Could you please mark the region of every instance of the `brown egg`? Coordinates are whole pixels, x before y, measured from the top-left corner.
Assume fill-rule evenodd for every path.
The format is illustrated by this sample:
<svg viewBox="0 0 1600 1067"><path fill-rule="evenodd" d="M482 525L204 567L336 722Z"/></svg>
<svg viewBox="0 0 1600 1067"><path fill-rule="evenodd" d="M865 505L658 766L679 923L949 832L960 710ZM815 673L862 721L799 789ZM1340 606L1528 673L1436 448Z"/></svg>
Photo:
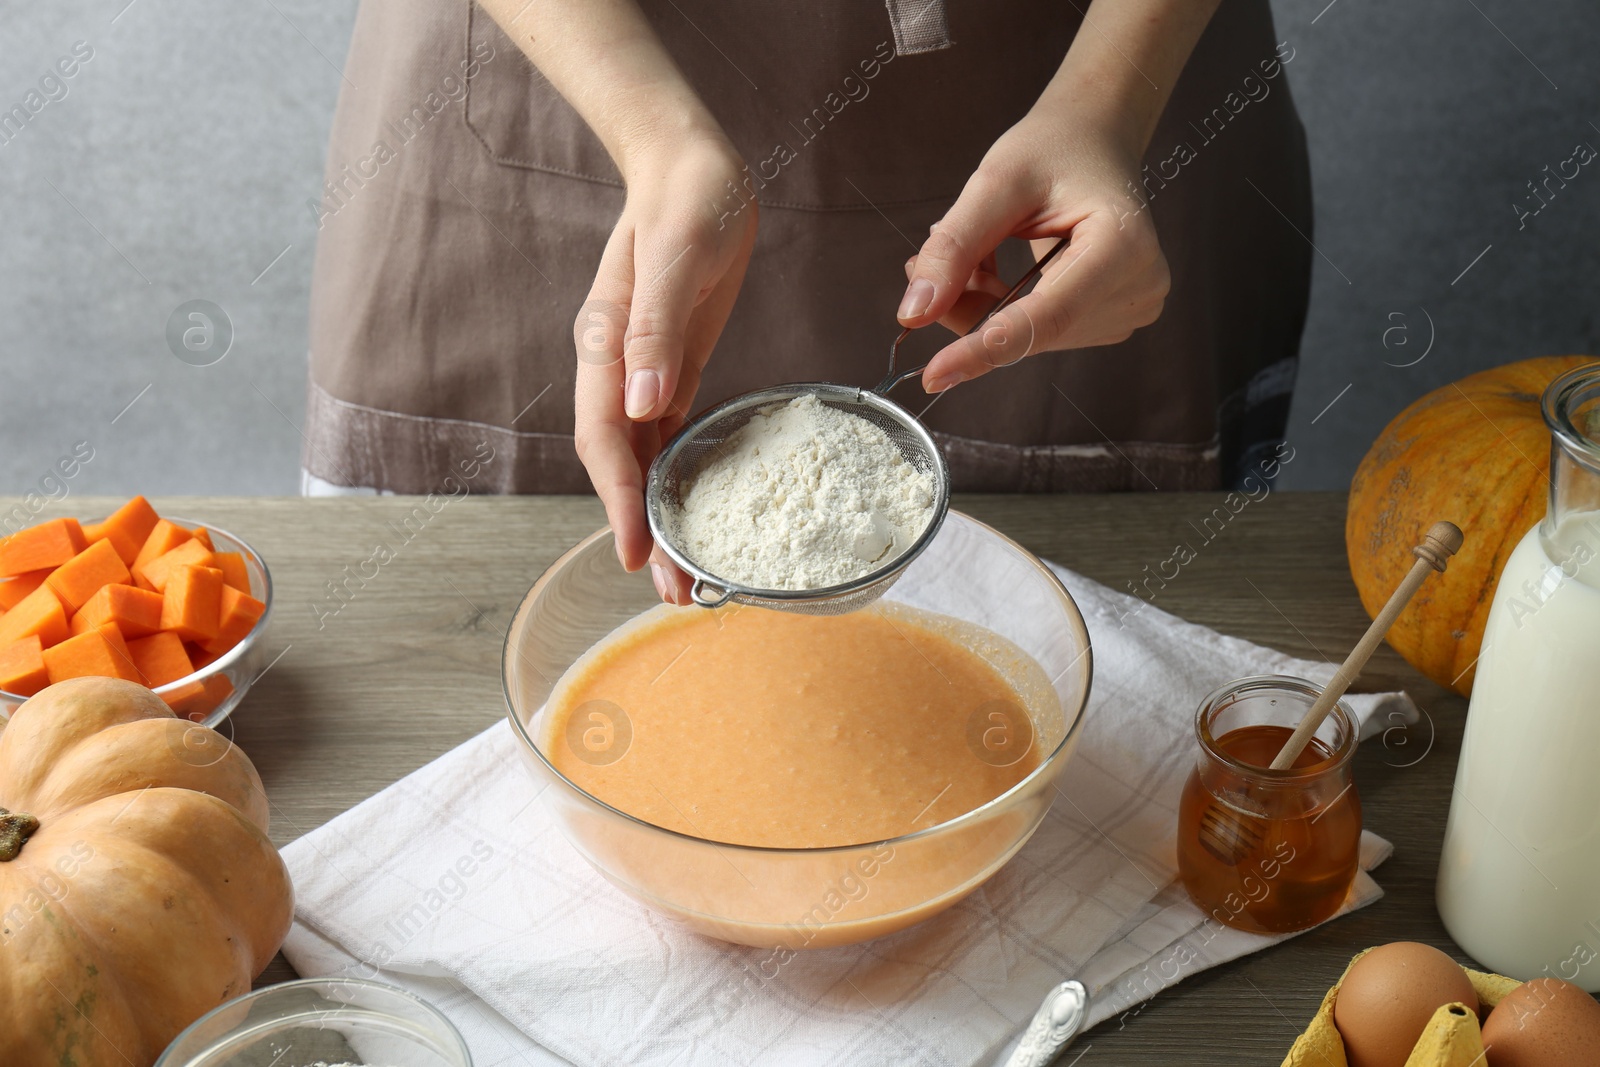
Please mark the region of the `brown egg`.
<svg viewBox="0 0 1600 1067"><path fill-rule="evenodd" d="M1551 977L1526 982L1505 996L1486 1019L1482 1033L1490 1067L1600 1067L1600 1004L1577 986Z"/></svg>
<svg viewBox="0 0 1600 1067"><path fill-rule="evenodd" d="M1460 1002L1476 1013L1478 1000L1464 969L1437 948L1413 942L1397 942L1375 948L1359 959L1344 978L1334 1004L1334 1022L1342 1038L1349 1067L1403 1067L1435 1009L1447 1003Z"/></svg>

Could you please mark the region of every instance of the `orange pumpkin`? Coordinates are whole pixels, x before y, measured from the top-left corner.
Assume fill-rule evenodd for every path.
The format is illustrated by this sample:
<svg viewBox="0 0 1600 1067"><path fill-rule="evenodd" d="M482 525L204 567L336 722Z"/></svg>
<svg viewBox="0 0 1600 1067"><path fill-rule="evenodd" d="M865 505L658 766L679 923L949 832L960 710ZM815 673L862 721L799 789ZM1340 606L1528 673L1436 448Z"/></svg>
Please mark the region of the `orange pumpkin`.
<svg viewBox="0 0 1600 1067"><path fill-rule="evenodd" d="M1399 617L1387 637L1391 646L1428 678L1463 695L1470 693L1488 610L1503 564L1522 536L1545 515L1551 439L1539 406L1547 384L1571 368L1596 361L1594 356L1555 356L1525 360L1475 374L1427 394L1402 411L1384 430L1360 464L1350 488L1345 540L1352 575L1368 615L1376 615L1414 561L1409 552L1435 520L1453 520L1466 534L1465 544L1442 577L1426 582Z"/></svg>
<svg viewBox="0 0 1600 1067"><path fill-rule="evenodd" d="M52 685L22 704L0 735L0 929L0 997L5 1067L147 1067L184 1026L223 1001L247 991L288 933L293 901L288 873L267 835L267 801L250 760L217 733L175 717L164 702L142 686L116 679L83 677Z"/></svg>

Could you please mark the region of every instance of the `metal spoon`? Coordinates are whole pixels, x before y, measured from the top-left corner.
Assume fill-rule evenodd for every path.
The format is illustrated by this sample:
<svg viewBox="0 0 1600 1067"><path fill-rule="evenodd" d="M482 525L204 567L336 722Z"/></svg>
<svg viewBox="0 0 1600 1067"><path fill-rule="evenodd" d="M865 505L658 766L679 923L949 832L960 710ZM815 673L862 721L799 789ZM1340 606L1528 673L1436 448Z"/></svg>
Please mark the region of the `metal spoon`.
<svg viewBox="0 0 1600 1067"><path fill-rule="evenodd" d="M1007 1062L1007 1067L1046 1067L1075 1037L1086 1021L1089 998L1086 987L1079 980L1069 980L1053 988L1044 1000Z"/></svg>

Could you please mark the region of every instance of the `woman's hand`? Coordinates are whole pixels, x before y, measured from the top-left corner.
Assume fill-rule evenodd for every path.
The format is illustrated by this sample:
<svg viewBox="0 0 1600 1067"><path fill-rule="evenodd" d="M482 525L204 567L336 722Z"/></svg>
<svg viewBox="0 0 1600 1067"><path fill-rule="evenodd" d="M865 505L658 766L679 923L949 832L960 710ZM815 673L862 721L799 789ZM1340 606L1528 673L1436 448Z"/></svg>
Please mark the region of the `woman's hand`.
<svg viewBox="0 0 1600 1067"><path fill-rule="evenodd" d="M656 149L628 153L625 207L608 242L588 298L573 325L577 354L576 449L605 507L622 564L631 571L650 561L658 591L670 602L687 603L687 578L652 543L643 506L643 475L663 443L686 421L703 369L729 315L748 263L756 232L756 205L733 192L744 178L742 161L723 136L709 133L689 142L669 138Z"/></svg>
<svg viewBox="0 0 1600 1067"><path fill-rule="evenodd" d="M577 354L575 439L577 451L604 505L622 564L631 572L650 562L663 599L687 602L688 581L652 543L643 507L643 474L662 444L685 420L707 358L727 319L745 271L755 236L756 210L739 156L709 110L700 100L634 0L478 0L600 138L623 177L627 191L624 209L603 253L595 281L573 327Z"/></svg>
<svg viewBox="0 0 1600 1067"><path fill-rule="evenodd" d="M977 330L941 350L923 373L924 389L933 394L1035 353L1115 343L1158 318L1170 285L1168 268L1140 190L1140 162L1176 80L1219 0L1092 0L1063 63L1031 111L992 146L954 204L907 267L909 285L897 315L904 326L921 326L936 321L965 334L1010 287L995 275L994 249L1008 236L1028 238L1038 259L1062 236L1071 242L1044 270L1034 290Z"/></svg>
<svg viewBox="0 0 1600 1067"><path fill-rule="evenodd" d="M964 336L940 351L922 374L925 391L934 394L1035 353L1116 343L1158 318L1169 287L1169 270L1149 214L1132 195L1129 183L1138 181L1138 156L1110 136L1093 129L1075 129L1037 109L995 142L946 216L934 228L918 254L907 262L908 287L897 315L904 326L921 326L935 321ZM994 250L1003 239L1014 236L1031 240L1035 258L1042 257L1060 237L1070 235L1070 243L1045 269L1034 289L972 333L966 334L1010 287L995 274Z"/></svg>

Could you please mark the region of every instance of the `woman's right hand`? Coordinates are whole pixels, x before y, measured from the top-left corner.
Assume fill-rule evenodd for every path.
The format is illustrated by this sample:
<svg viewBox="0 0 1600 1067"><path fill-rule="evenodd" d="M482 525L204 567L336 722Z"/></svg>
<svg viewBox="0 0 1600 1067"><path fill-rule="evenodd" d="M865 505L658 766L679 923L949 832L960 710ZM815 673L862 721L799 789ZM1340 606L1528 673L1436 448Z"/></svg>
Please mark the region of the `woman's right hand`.
<svg viewBox="0 0 1600 1067"><path fill-rule="evenodd" d="M741 158L664 46L636 0L477 0L597 135L622 174L628 195L574 329L577 358L575 439L578 453L605 507L622 564L631 572L651 561L657 586L666 600L687 602L688 581L652 543L644 512L643 476L663 441L685 422L707 358L729 315L753 247L757 214Z"/></svg>
<svg viewBox="0 0 1600 1067"><path fill-rule="evenodd" d="M744 164L726 137L716 130L686 140L660 136L655 144L627 154L624 171L627 193L624 208L604 251L594 282L573 326L577 355L575 440L578 453L605 508L623 566L632 572L650 561L657 589L668 602L687 603L688 580L653 544L644 513L643 475L662 444L686 422L704 367L728 317L742 281L755 239L758 208L744 186Z"/></svg>

